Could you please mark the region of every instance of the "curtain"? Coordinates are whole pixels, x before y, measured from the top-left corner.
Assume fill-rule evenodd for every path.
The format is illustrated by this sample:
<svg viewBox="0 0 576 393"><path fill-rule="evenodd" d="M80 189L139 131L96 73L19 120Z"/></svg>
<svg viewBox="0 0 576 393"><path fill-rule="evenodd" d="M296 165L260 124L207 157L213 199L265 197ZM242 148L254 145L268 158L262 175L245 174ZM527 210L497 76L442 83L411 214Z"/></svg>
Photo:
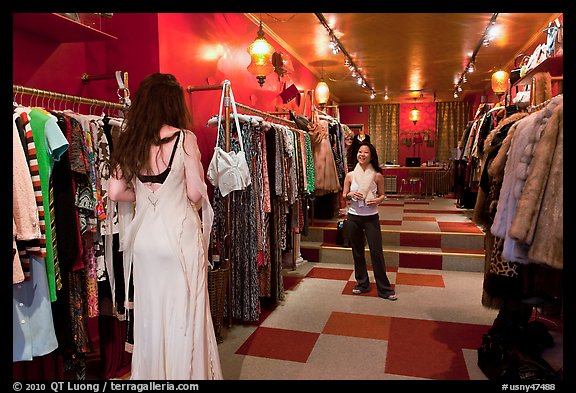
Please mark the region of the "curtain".
<svg viewBox="0 0 576 393"><path fill-rule="evenodd" d="M436 104L436 127L437 131L436 142L436 159L439 161L448 161L451 157L450 153L452 148L456 148L459 140L464 132L469 118L470 102L461 102L453 101L451 102L440 102Z"/></svg>
<svg viewBox="0 0 576 393"><path fill-rule="evenodd" d="M399 114L400 104L383 104L381 105L369 105L368 131L372 143L375 147L381 164L387 161L397 163L398 159L398 146L399 124Z"/></svg>

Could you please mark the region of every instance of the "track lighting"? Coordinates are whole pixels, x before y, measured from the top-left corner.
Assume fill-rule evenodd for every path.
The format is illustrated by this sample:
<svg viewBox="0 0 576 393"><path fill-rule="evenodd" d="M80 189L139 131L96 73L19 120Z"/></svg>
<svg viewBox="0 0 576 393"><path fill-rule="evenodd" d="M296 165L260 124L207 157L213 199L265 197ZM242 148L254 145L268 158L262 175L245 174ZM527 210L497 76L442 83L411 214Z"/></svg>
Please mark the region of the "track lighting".
<svg viewBox="0 0 576 393"><path fill-rule="evenodd" d="M462 83L466 83L467 81L466 73L471 73L475 71L475 66L476 56L479 50L483 46L489 46L490 42L494 37L495 30L493 29L497 27L495 26L496 20L498 13L494 13L491 18L489 23L485 29L483 34L470 58L460 77L458 81L455 85L454 98L458 98L458 92L462 92Z"/></svg>
<svg viewBox="0 0 576 393"><path fill-rule="evenodd" d="M372 93L375 90L366 82L366 78L362 74L350 55L336 36L334 32L327 22L322 13L315 13L318 19L328 32L330 38L329 46L334 55L341 51L345 58L344 65L350 70L352 78L357 78L358 85L364 88L368 88Z"/></svg>

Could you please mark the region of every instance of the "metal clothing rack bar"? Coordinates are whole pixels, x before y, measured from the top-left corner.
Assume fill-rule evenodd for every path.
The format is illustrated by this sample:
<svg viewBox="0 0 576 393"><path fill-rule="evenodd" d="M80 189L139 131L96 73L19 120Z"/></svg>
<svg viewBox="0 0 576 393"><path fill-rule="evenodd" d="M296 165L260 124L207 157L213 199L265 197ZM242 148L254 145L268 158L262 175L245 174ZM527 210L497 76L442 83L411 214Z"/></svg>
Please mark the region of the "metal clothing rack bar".
<svg viewBox="0 0 576 393"><path fill-rule="evenodd" d="M86 84L93 81L100 80L112 79L116 79L116 73L110 73L95 75L91 75L86 72L82 74L81 79L82 83ZM122 77L125 85L127 86L127 72L125 72L119 71L122 73Z"/></svg>
<svg viewBox="0 0 576 393"><path fill-rule="evenodd" d="M262 111L255 109L240 103L236 103L237 107L247 112L260 116L264 118L264 120L271 119L278 122L296 129L296 123L290 120Z"/></svg>
<svg viewBox="0 0 576 393"><path fill-rule="evenodd" d="M17 94L22 94L64 101L82 104L97 106L122 110L125 108L123 104L116 103L108 101L101 100L71 95L33 88L17 85L13 85L13 92Z"/></svg>

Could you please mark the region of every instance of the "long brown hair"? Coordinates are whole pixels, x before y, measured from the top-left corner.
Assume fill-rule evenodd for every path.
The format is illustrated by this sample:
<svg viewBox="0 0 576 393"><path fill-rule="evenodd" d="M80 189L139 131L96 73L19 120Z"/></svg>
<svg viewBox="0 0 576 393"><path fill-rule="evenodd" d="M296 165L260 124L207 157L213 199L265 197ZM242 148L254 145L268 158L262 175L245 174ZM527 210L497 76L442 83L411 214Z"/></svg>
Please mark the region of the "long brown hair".
<svg viewBox="0 0 576 393"><path fill-rule="evenodd" d="M167 125L186 130L191 124L191 116L185 100L184 90L173 75L161 73L153 73L144 78L135 94L131 105L125 117L123 130L120 134L112 155L111 166L114 172L120 166L124 178L129 185L134 176L149 168L149 156L152 145L159 145L171 141L172 137L162 139L159 132L163 125Z"/></svg>

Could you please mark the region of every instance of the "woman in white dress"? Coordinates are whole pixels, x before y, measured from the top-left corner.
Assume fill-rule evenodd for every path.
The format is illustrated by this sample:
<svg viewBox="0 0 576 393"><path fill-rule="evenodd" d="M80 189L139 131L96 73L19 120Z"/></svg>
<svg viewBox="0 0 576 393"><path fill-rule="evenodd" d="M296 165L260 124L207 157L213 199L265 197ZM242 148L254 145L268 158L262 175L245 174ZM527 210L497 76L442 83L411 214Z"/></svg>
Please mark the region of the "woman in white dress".
<svg viewBox="0 0 576 393"><path fill-rule="evenodd" d="M208 247L213 214L209 201L196 136L186 129L191 119L186 103L183 89L174 76L169 74L154 73L146 77L139 86L125 119L125 126L114 146L112 164L115 169L110 180L109 195L112 200L122 202L135 202L134 216L121 234L121 246L124 256L126 289L132 275L134 290L134 340L131 375L132 379L161 380L222 379L222 375L216 339L210 312L207 283ZM202 212L202 221L198 212L200 208Z"/></svg>

